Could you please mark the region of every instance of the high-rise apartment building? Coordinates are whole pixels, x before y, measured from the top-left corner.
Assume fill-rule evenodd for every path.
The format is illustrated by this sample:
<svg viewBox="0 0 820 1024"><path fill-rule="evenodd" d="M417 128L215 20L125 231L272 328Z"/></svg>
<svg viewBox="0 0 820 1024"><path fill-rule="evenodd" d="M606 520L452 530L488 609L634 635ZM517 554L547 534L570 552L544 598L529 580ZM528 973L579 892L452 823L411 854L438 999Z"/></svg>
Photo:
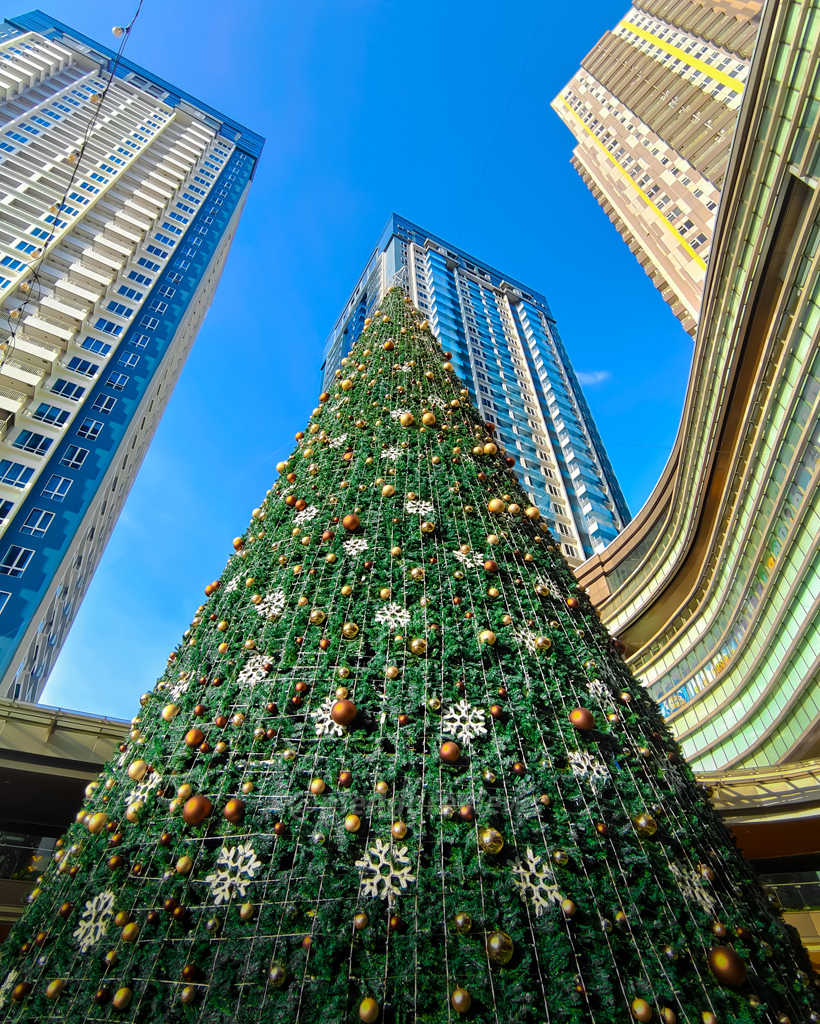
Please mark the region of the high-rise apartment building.
<svg viewBox="0 0 820 1024"><path fill-rule="evenodd" d="M69 27L36 12L0 24L0 696L37 700L93 574L210 303L221 274L263 142L259 136Z"/></svg>
<svg viewBox="0 0 820 1024"><path fill-rule="evenodd" d="M447 242L394 214L390 219L326 342L323 372L326 386L390 285L401 284L430 323L485 419L497 425L498 436L516 461L516 473L561 542L562 549L572 564L604 549L631 517L545 297Z"/></svg>
<svg viewBox="0 0 820 1024"><path fill-rule="evenodd" d="M687 331L693 335L697 326L708 258L733 135L763 4L758 0L645 0L635 4L613 30L605 34L582 62L582 66L551 104L578 141L571 160L574 166Z"/></svg>

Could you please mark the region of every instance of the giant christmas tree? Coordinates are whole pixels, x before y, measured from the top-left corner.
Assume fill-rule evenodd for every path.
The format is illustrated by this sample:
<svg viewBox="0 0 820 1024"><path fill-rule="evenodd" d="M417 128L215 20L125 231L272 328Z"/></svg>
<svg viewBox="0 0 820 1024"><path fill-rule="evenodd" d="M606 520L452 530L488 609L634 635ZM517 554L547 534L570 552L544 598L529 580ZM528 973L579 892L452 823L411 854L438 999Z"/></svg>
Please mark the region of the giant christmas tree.
<svg viewBox="0 0 820 1024"><path fill-rule="evenodd" d="M246 531L153 690L143 696L130 736L98 779L0 956L0 1019L14 1021L449 1022L644 1021L701 1023L812 1021L813 989L796 946L682 760L652 700L636 685L488 428L481 422L435 339L400 290L393 289L344 362L335 391L325 395Z"/></svg>

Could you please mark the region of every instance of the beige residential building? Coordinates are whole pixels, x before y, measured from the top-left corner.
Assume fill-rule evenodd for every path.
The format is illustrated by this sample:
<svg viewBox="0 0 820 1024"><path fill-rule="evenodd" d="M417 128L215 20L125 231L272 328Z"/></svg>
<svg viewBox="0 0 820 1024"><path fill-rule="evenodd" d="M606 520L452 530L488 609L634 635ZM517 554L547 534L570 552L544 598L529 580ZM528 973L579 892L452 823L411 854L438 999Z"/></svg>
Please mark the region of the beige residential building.
<svg viewBox="0 0 820 1024"><path fill-rule="evenodd" d="M758 0L647 0L634 5L614 29L604 35L582 62L582 66L551 104L577 140L572 163L690 335L695 332L719 199L762 6Z"/></svg>

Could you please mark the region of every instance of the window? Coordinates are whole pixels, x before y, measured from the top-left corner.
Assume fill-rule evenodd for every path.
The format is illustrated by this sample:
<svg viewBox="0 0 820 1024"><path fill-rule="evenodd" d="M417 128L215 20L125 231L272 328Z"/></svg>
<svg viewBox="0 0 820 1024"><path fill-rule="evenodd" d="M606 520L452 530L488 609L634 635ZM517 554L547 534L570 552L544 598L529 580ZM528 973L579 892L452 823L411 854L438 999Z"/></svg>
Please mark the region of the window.
<svg viewBox="0 0 820 1024"><path fill-rule="evenodd" d="M0 500L0 523L4 523L8 517L14 506L14 502L7 499Z"/></svg>
<svg viewBox="0 0 820 1024"><path fill-rule="evenodd" d="M168 276L167 280L174 284L178 284L182 279L182 273L173 273ZM174 289L166 289L170 294L174 294Z"/></svg>
<svg viewBox="0 0 820 1024"><path fill-rule="evenodd" d="M33 508L20 528L21 533L28 534L34 537L43 537L54 518L54 513L37 508Z"/></svg>
<svg viewBox="0 0 820 1024"><path fill-rule="evenodd" d="M13 447L37 455L45 455L53 442L52 439L23 428L18 434L13 443Z"/></svg>
<svg viewBox="0 0 820 1024"><path fill-rule="evenodd" d="M94 195L98 194L100 190L91 184L84 182L79 183L79 188L84 190L89 193Z"/></svg>
<svg viewBox="0 0 820 1024"><path fill-rule="evenodd" d="M28 140L25 137L18 133L13 131L6 132L6 136L9 137L22 144L26 144Z"/></svg>
<svg viewBox="0 0 820 1024"><path fill-rule="evenodd" d="M139 356L133 353L127 353L127 352L120 355L117 365L129 368L136 366L139 360Z"/></svg>
<svg viewBox="0 0 820 1024"><path fill-rule="evenodd" d="M118 294L119 294L127 298L138 302L143 299L143 293L136 290L136 289L121 285L118 289Z"/></svg>
<svg viewBox="0 0 820 1024"><path fill-rule="evenodd" d="M159 320L155 318L144 316L140 322L140 326L144 327L147 330L154 330L158 326Z"/></svg>
<svg viewBox="0 0 820 1024"><path fill-rule="evenodd" d="M11 545L8 549L0 565L0 574L8 575L14 577L18 577L22 576L34 552L32 549L28 549L15 545Z"/></svg>
<svg viewBox="0 0 820 1024"><path fill-rule="evenodd" d="M77 431L77 436L90 440L96 440L103 426L103 422L86 417L80 426Z"/></svg>
<svg viewBox="0 0 820 1024"><path fill-rule="evenodd" d="M145 286L150 286L152 283L152 279L135 271L130 271L128 275L128 279ZM135 291L135 295L139 295L141 300L143 294ZM121 294L126 294L126 292L121 290Z"/></svg>
<svg viewBox="0 0 820 1024"><path fill-rule="evenodd" d="M112 346L98 339L93 338L89 336L85 338L81 345L82 349L90 351L103 357L107 356L111 350Z"/></svg>
<svg viewBox="0 0 820 1024"><path fill-rule="evenodd" d="M91 201L87 198L75 192L69 194L69 198L84 205L86 205Z"/></svg>
<svg viewBox="0 0 820 1024"><path fill-rule="evenodd" d="M137 334L128 339L128 343L138 348L145 348L150 340L149 335Z"/></svg>
<svg viewBox="0 0 820 1024"><path fill-rule="evenodd" d="M55 393L73 401L78 401L85 392L85 388L63 379L58 379L51 388L52 393Z"/></svg>
<svg viewBox="0 0 820 1024"><path fill-rule="evenodd" d="M30 243L23 241L21 241L15 245L15 249L22 252L26 254L30 254L34 252L36 248L36 246Z"/></svg>
<svg viewBox="0 0 820 1024"><path fill-rule="evenodd" d="M88 176L93 180L95 180L105 184L110 180L98 172L93 172Z"/></svg>
<svg viewBox="0 0 820 1024"><path fill-rule="evenodd" d="M111 301L106 308L110 312L123 318L127 318L133 315L133 309L121 303ZM114 333L110 331L107 333Z"/></svg>
<svg viewBox="0 0 820 1024"><path fill-rule="evenodd" d="M161 295L167 298L171 298L175 293L176 289L172 287L164 286L160 290Z"/></svg>
<svg viewBox="0 0 820 1024"><path fill-rule="evenodd" d="M187 206L180 202L177 203L177 208L181 210L185 213L193 214L196 212L194 208ZM175 217L175 213L171 213L170 216L176 219L181 220L185 223L189 222L183 218Z"/></svg>
<svg viewBox="0 0 820 1024"><path fill-rule="evenodd" d="M175 259L173 265L184 271L190 267L190 263L183 259Z"/></svg>
<svg viewBox="0 0 820 1024"><path fill-rule="evenodd" d="M81 448L75 445L69 445L64 455L59 462L69 468L80 468L83 464L89 452L87 449Z"/></svg>
<svg viewBox="0 0 820 1024"><path fill-rule="evenodd" d="M137 261L138 265L154 272L160 271L161 267L160 265L152 262L141 256ZM139 281L139 276L131 279L137 280L141 283L146 284L151 284L150 280L147 279Z"/></svg>
<svg viewBox="0 0 820 1024"><path fill-rule="evenodd" d="M122 327L100 317L95 324L95 328L116 337L121 333Z"/></svg>
<svg viewBox="0 0 820 1024"><path fill-rule="evenodd" d="M0 482L14 487L24 488L27 484L34 472L33 468L3 458L0 462Z"/></svg>
<svg viewBox="0 0 820 1024"><path fill-rule="evenodd" d="M46 403L40 403L37 409L32 415L33 419L55 426L61 427L69 418L69 412L58 407L50 405Z"/></svg>
<svg viewBox="0 0 820 1024"><path fill-rule="evenodd" d="M156 256L161 259L167 259L168 253L162 250L157 247L152 245L146 246L146 251ZM160 267L155 265L155 269L159 271ZM138 264L142 262L141 260L138 260Z"/></svg>
<svg viewBox="0 0 820 1024"><path fill-rule="evenodd" d="M20 271L25 269L26 264L9 256L4 256L0 262L3 267L7 267L14 271Z"/></svg>
<svg viewBox="0 0 820 1024"><path fill-rule="evenodd" d="M150 311L159 313L160 314L167 312L167 304L159 301L155 301L148 307Z"/></svg>
<svg viewBox="0 0 820 1024"><path fill-rule="evenodd" d="M53 224L55 229L59 229L67 225L67 221L56 218L54 215L50 215L43 218L46 223Z"/></svg>
<svg viewBox="0 0 820 1024"><path fill-rule="evenodd" d="M4 141L0 141L0 150L14 153L16 151L16 147L14 147Z"/></svg>
<svg viewBox="0 0 820 1024"><path fill-rule="evenodd" d="M160 233L155 234L155 239L164 244L169 246L173 246L175 244L175 240L167 236ZM167 225L162 225L172 231L176 230L168 225ZM181 234L181 230L176 233Z"/></svg>
<svg viewBox="0 0 820 1024"><path fill-rule="evenodd" d="M67 366L68 369L92 378L98 372L99 368L98 364L94 364L77 356L71 358Z"/></svg>
<svg viewBox="0 0 820 1024"><path fill-rule="evenodd" d="M129 379L128 375L121 374L113 371L105 383L109 387L116 390L123 390Z"/></svg>
<svg viewBox="0 0 820 1024"><path fill-rule="evenodd" d="M98 396L95 400L92 406L92 409L106 415L109 414L116 404L116 399L112 397L102 396Z"/></svg>
<svg viewBox="0 0 820 1024"><path fill-rule="evenodd" d="M63 501L71 485L71 480L58 475L52 475L42 492L42 496L58 502Z"/></svg>

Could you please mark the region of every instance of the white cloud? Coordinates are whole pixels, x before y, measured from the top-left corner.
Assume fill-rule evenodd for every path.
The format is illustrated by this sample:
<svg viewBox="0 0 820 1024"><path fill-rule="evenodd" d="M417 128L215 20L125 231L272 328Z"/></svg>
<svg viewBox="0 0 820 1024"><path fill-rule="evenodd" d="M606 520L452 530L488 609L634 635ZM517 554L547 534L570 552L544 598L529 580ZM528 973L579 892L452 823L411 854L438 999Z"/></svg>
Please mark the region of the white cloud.
<svg viewBox="0 0 820 1024"><path fill-rule="evenodd" d="M609 371L602 370L587 372L577 372L576 376L580 384L584 386L599 384L609 379L611 375Z"/></svg>

